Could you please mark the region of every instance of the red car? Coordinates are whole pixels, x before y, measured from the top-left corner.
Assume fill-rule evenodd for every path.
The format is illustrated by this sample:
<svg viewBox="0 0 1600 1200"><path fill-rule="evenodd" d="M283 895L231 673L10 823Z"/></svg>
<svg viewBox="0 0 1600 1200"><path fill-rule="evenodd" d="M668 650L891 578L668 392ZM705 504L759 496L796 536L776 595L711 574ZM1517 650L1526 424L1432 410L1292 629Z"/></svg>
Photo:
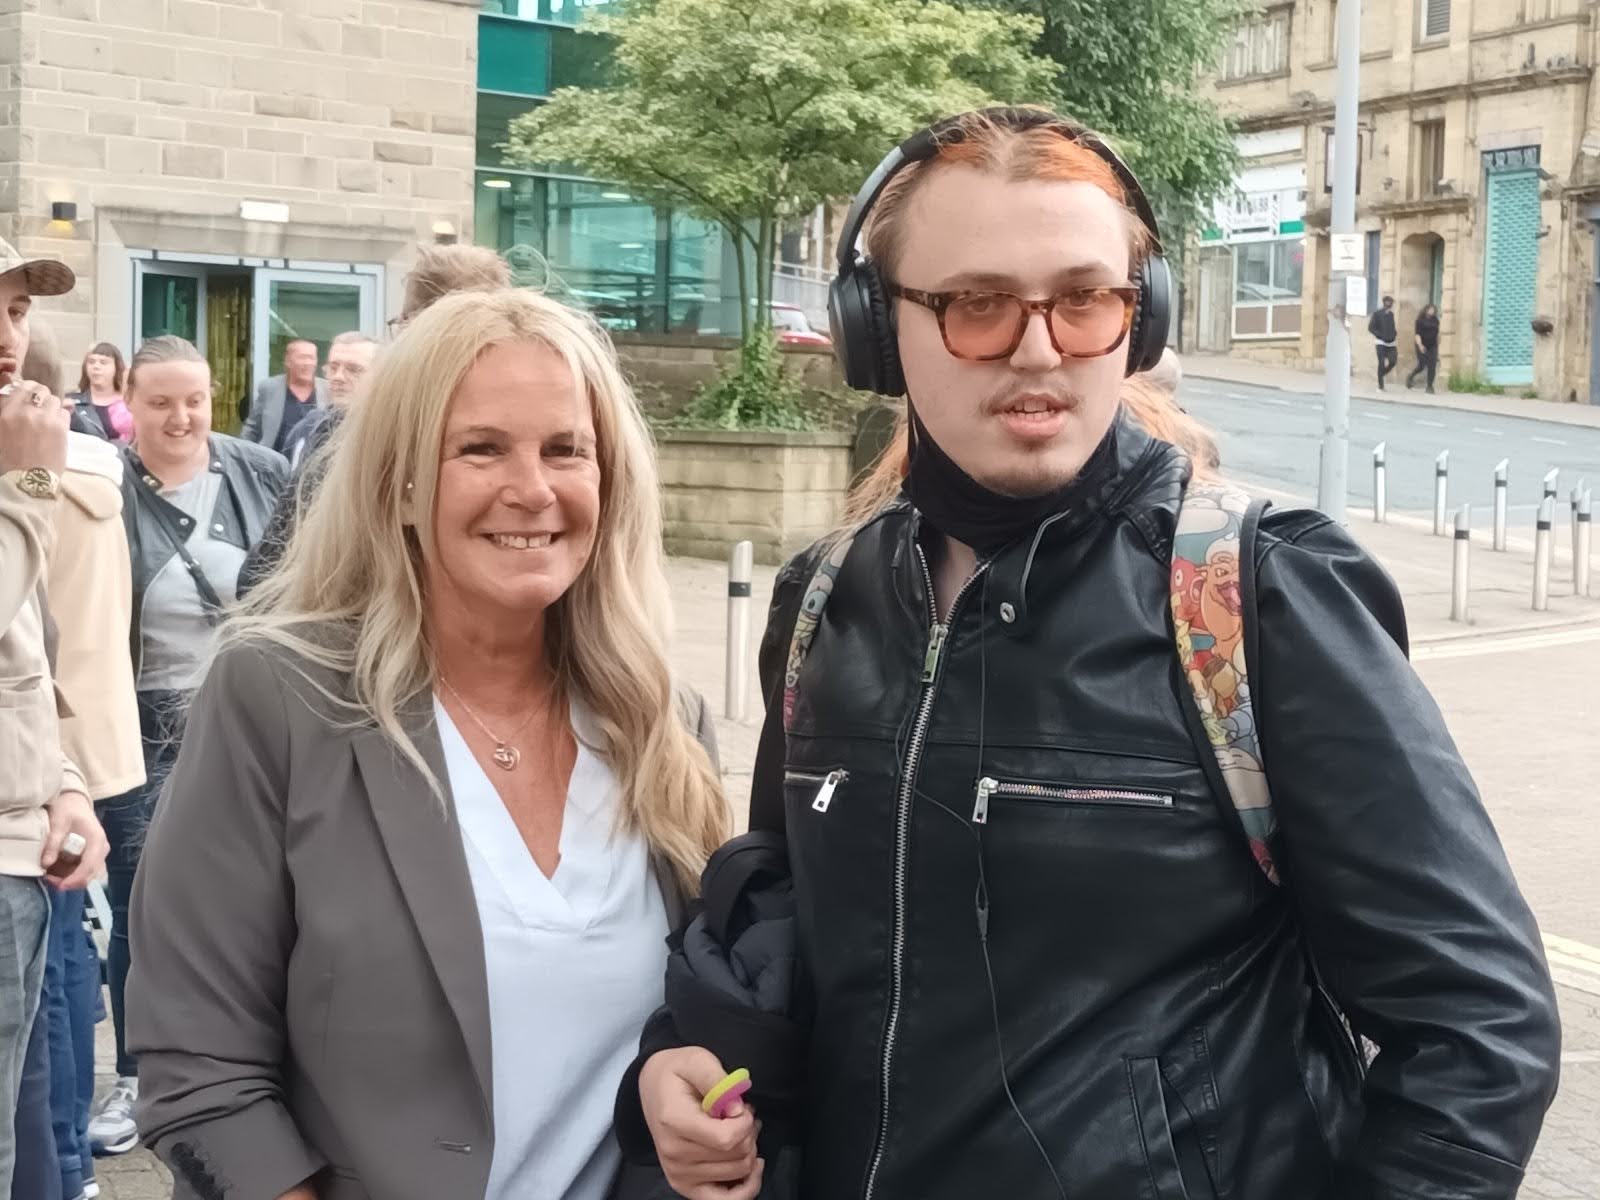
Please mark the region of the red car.
<svg viewBox="0 0 1600 1200"><path fill-rule="evenodd" d="M831 347L831 338L813 328L805 312L797 306L774 302L770 305L773 328L777 331L779 342L783 344Z"/></svg>

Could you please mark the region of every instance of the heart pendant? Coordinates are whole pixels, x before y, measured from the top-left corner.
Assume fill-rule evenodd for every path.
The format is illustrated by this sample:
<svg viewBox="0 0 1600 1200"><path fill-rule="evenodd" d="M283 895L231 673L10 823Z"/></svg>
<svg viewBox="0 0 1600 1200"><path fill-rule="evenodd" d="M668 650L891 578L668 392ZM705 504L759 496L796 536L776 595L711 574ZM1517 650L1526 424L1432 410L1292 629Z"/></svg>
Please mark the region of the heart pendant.
<svg viewBox="0 0 1600 1200"><path fill-rule="evenodd" d="M497 765L506 771L510 771L516 768L520 760L520 753L516 748L503 744L497 744L492 754L492 758Z"/></svg>

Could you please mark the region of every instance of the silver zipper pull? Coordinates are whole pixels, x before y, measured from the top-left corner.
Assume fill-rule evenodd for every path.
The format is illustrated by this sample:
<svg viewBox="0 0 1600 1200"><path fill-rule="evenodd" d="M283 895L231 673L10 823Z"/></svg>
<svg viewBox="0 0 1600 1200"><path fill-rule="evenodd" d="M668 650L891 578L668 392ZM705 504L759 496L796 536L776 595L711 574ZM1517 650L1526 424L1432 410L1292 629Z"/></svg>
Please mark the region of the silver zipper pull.
<svg viewBox="0 0 1600 1200"><path fill-rule="evenodd" d="M922 680L924 684L933 682L936 676L943 645L949 628L944 624L935 623L932 627L925 658Z"/></svg>
<svg viewBox="0 0 1600 1200"><path fill-rule="evenodd" d="M812 808L819 813L826 813L839 784L848 777L848 773L840 768L832 771L824 778L812 803Z"/></svg>
<svg viewBox="0 0 1600 1200"><path fill-rule="evenodd" d="M985 777L978 780L972 819L975 824L987 824L989 812L990 799L998 787L998 781L992 777Z"/></svg>

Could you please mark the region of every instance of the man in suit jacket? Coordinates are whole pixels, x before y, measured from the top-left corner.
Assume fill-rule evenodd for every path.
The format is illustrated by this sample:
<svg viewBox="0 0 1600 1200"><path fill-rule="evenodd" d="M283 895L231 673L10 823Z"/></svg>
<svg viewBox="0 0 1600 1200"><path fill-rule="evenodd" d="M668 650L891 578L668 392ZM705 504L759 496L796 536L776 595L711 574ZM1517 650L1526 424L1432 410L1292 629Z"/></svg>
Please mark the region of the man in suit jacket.
<svg viewBox="0 0 1600 1200"><path fill-rule="evenodd" d="M328 405L327 381L317 376L319 354L315 344L307 339L288 342L284 354L284 374L269 378L260 385L241 432L241 437L284 453L299 422Z"/></svg>

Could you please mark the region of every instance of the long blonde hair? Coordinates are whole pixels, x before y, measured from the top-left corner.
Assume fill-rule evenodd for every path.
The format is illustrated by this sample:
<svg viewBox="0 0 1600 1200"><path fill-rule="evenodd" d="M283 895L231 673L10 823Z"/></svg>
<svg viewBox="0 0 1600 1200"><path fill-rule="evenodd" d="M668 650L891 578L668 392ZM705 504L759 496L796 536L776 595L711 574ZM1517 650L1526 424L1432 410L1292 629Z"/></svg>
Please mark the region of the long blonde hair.
<svg viewBox="0 0 1600 1200"><path fill-rule="evenodd" d="M727 806L710 759L677 713L667 654L670 608L662 551L658 485L650 436L607 337L591 319L536 293L508 289L446 296L420 314L380 356L368 380L365 399L342 423L315 464L325 471L278 568L254 590L225 633L230 640L262 638L350 679L350 698L323 695L350 710L354 723L376 725L440 792L440 785L401 723L401 708L433 687L435 672L426 630L423 563L435 555L432 518L442 437L451 397L482 351L497 344L535 342L559 352L590 399L600 472L600 516L594 552L579 577L547 613L545 655L561 687L596 714L602 754L620 780L623 826L641 832L690 894L696 893L703 862L730 832Z"/></svg>

